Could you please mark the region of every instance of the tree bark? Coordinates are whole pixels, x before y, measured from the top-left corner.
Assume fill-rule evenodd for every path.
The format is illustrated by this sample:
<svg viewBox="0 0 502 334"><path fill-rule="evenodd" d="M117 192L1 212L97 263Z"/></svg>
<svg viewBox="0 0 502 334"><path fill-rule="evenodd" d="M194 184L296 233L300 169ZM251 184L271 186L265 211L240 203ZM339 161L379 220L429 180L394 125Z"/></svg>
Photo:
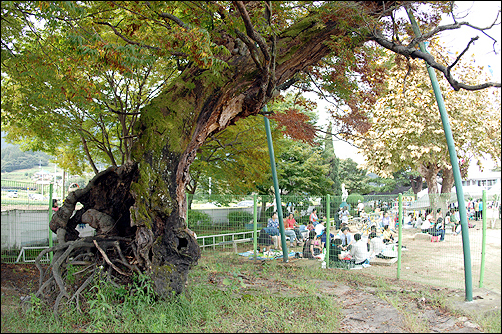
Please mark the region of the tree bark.
<svg viewBox="0 0 502 334"><path fill-rule="evenodd" d="M445 194L446 193L451 193L452 187L453 189L454 181L453 168L443 168L442 179L442 184L441 193Z"/></svg>
<svg viewBox="0 0 502 334"><path fill-rule="evenodd" d="M418 193L418 192L422 191L423 184L423 180L422 176L419 176L415 177L410 177L410 183L413 191L416 196Z"/></svg>
<svg viewBox="0 0 502 334"><path fill-rule="evenodd" d="M418 166L418 171L425 179L428 187L428 191L430 208L433 210L434 214L438 205L438 198L437 175L441 168L436 164L429 163L427 164L422 163L422 164Z"/></svg>

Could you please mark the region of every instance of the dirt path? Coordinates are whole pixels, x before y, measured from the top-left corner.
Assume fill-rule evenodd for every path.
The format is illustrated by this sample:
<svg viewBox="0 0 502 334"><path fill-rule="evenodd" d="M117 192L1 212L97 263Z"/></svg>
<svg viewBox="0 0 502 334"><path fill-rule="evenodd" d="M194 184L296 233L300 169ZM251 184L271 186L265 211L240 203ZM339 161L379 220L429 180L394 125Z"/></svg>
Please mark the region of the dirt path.
<svg viewBox="0 0 502 334"><path fill-rule="evenodd" d="M319 280L312 282L318 286L318 294L334 296L343 306L342 312L344 316L340 330L347 333L376 333L415 332L440 332L463 333L481 333L479 326L466 317L454 315L446 309L434 307L431 301L424 298L407 300L401 296L398 309L386 300L379 297L376 288L366 287L353 287L328 281ZM411 285L407 288L394 288L384 293L391 296L420 288ZM459 292L453 289L448 295L454 296Z"/></svg>

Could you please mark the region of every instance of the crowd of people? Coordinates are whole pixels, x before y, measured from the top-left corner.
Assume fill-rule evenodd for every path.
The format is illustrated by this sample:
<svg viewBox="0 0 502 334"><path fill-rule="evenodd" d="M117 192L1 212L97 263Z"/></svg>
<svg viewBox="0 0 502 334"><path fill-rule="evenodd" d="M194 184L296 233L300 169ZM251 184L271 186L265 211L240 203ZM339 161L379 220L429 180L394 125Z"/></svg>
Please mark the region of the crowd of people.
<svg viewBox="0 0 502 334"><path fill-rule="evenodd" d="M371 230L364 233L351 233L348 225L350 214L347 206L343 206L339 209L337 223L329 229L334 232L327 238L325 225L326 217L320 219L316 207L310 212L308 225L300 225L295 221L294 213L289 213L284 222L284 235L289 238L291 247L298 246L303 246L302 254L305 259L324 258L322 255L329 244L330 261L341 261L365 267L370 266L371 259L375 257L387 258L396 256L395 247L398 243L396 230L399 223L397 214L389 209L380 210L379 206L372 215L373 221L369 220L371 224ZM461 232L460 216L458 207L450 206L445 213L439 208L434 211L430 208L422 211L416 211L408 213L403 216L403 227L417 229L436 238L438 242L444 242L447 231L457 237ZM261 246L268 247L268 252L273 244L276 250L282 250L277 212L274 212L268 222L267 226L260 231ZM493 203L488 203L486 211L488 227L495 228L495 222L499 215L499 211ZM482 201L470 201L466 209L473 208L472 220L482 219ZM364 205L360 200L355 210L356 216L364 219L368 218ZM470 221L468 227L476 227Z"/></svg>

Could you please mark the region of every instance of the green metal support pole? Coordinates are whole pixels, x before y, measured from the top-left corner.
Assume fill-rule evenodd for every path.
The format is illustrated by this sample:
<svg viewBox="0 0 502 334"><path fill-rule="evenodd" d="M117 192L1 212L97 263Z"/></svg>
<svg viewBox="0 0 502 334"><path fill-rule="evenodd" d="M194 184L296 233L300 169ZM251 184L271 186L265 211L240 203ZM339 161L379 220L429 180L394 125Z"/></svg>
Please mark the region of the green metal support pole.
<svg viewBox="0 0 502 334"><path fill-rule="evenodd" d="M473 301L472 269L471 264L470 247L468 226L464 196L461 176L453 138L448 118L443 99L437 79L433 68L426 64L426 68L427 68L440 113L449 152L453 172L459 210L461 227L463 247L464 263L464 268L466 301ZM414 32L416 37L422 37L421 33L410 8L407 12ZM423 42L419 42L419 47L422 52L427 52L426 48Z"/></svg>
<svg viewBox="0 0 502 334"><path fill-rule="evenodd" d="M399 197L398 208L399 212L398 217L398 251L397 272L397 279L400 279L401 265L401 258L402 232L403 214L402 197L402 193L399 193Z"/></svg>
<svg viewBox="0 0 502 334"><path fill-rule="evenodd" d="M482 212L482 243L481 262L480 275L479 284L479 288L483 288L484 278L485 265L486 247L486 194L486 190L482 190L482 201L483 205Z"/></svg>
<svg viewBox="0 0 502 334"><path fill-rule="evenodd" d="M257 258L257 194L254 194L253 197L253 203L254 201L253 210L253 221L254 227L253 225L254 230L253 239L254 259L255 261Z"/></svg>
<svg viewBox="0 0 502 334"><path fill-rule="evenodd" d="M327 218L325 234L326 232L326 241L325 245L326 249L325 257L324 261L326 262L326 268L329 268L329 255L330 235L330 196L328 193L326 196L326 201L327 205L326 210L326 218Z"/></svg>
<svg viewBox="0 0 502 334"><path fill-rule="evenodd" d="M48 227L49 239L48 237L49 243L49 248L53 247L53 233L49 226L50 222L52 219L53 214L52 205L52 201L53 185L54 184L50 183L49 190L49 222ZM50 262L52 263L53 256L53 252L49 252Z"/></svg>
<svg viewBox="0 0 502 334"><path fill-rule="evenodd" d="M269 121L265 115L264 120L267 137L268 149L269 149L270 163L271 167L276 200L278 217L279 219L279 226L281 238L281 242L283 251L283 262L288 262L288 253L287 243L285 237L285 232L283 223L282 208L276 169L273 146ZM265 105L263 109L267 113L267 106Z"/></svg>

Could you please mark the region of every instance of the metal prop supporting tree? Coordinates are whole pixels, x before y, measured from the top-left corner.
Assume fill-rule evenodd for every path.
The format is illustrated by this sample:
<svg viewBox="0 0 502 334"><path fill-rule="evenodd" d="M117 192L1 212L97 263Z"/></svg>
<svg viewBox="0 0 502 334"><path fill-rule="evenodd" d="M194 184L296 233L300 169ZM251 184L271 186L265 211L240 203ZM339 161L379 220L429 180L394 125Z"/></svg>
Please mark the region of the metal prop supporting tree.
<svg viewBox="0 0 502 334"><path fill-rule="evenodd" d="M391 18L401 5L392 1L290 3L286 2L188 2L114 2L2 3L2 52L2 63L7 65L11 77L23 74L15 71L36 64L35 60L17 67L11 66L32 50L22 43L30 40L34 49L63 30L58 46L67 45L71 60L64 64L71 70L98 67L128 77L132 61L140 63L143 55L175 63L176 75L148 105L134 112L122 111L110 100L106 101L99 91L93 96L84 95L95 86L88 84L72 95L66 87L63 92L67 100L83 94L78 106L101 99L100 106L123 121L126 116L137 117L136 122L119 139L130 144L124 162L97 173L87 186L70 193L50 222L50 229L57 234L58 244L42 253L36 260L41 271L39 296L46 296L54 302L55 313L62 300L76 301L95 274L104 275L115 284L127 282L133 273L147 273L152 279L155 291L162 297L183 292L190 268L196 264L201 254L193 233L187 228L185 187L189 178L189 167L206 139L242 118L256 114L280 92L292 86L303 87L312 79L322 84L323 89L350 106L350 111L337 120L346 122L346 130L365 126L364 106L373 103L383 89L379 74L383 69L371 63L379 44L405 56L422 58L432 63L431 57L415 48L416 40L407 45L383 37L403 21L390 27L383 18ZM69 264L86 264L78 289L67 285L64 277ZM96 229L96 236L79 239L75 226L85 222ZM426 17L433 26L439 22L440 12L450 10L443 4L434 4L428 9L439 15ZM54 258L49 270L44 271L39 262L41 255L54 250ZM44 52L37 61L57 62ZM33 17L46 20L45 26L28 22ZM55 78L45 89L59 88ZM28 72L32 80L40 74L36 69ZM79 76L76 81L100 75L95 72L88 76ZM33 128L46 120L42 117L32 123ZM15 110L16 102L5 106ZM33 118L25 117L22 122L30 122ZM83 146L93 144L82 139ZM79 202L83 208L74 211Z"/></svg>

